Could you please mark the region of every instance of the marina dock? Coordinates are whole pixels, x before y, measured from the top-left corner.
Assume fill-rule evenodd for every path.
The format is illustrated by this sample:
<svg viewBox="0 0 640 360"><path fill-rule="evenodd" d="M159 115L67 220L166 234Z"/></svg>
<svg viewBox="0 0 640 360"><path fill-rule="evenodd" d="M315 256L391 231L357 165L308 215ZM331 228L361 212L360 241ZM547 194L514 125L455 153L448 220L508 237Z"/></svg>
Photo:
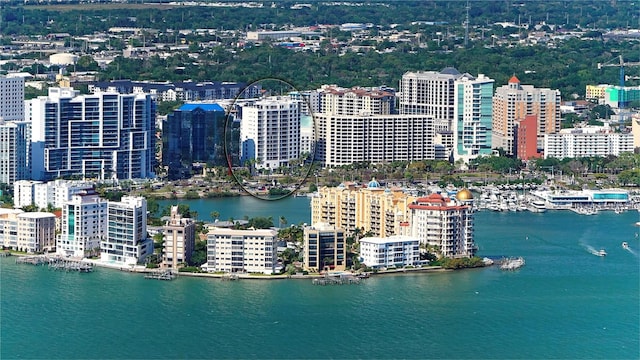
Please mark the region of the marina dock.
<svg viewBox="0 0 640 360"><path fill-rule="evenodd" d="M321 278L316 278L312 280L313 285L320 285L324 286L329 285L350 285L354 284L357 285L361 284L364 278L352 275L348 275L332 276L327 275Z"/></svg>
<svg viewBox="0 0 640 360"><path fill-rule="evenodd" d="M177 277L177 273L170 270L163 270L159 271L155 271L151 273L147 273L144 277L145 279L166 280L172 280L176 278Z"/></svg>
<svg viewBox="0 0 640 360"><path fill-rule="evenodd" d="M49 269L59 271L70 271L83 272L85 273L93 271L93 264L79 260L70 259L57 256L52 257L44 255L39 255L37 256L21 256L16 258L16 264L28 264L37 266L46 265Z"/></svg>

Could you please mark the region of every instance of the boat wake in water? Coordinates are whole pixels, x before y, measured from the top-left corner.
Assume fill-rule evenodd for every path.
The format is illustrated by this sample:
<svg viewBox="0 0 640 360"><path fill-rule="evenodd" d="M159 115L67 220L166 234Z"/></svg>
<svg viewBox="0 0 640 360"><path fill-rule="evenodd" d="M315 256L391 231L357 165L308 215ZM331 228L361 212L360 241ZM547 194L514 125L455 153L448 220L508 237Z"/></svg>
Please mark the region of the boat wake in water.
<svg viewBox="0 0 640 360"><path fill-rule="evenodd" d="M605 256L606 254L606 252L602 249L603 250L598 250L589 245L582 242L580 242L580 245L584 248L590 253L597 256Z"/></svg>

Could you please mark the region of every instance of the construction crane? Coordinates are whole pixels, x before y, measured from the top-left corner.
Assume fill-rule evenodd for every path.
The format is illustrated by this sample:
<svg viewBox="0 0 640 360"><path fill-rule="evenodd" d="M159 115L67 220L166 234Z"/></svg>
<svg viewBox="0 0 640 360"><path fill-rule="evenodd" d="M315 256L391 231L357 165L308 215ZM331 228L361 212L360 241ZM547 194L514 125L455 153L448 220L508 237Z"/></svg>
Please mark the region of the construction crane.
<svg viewBox="0 0 640 360"><path fill-rule="evenodd" d="M630 66L640 66L640 62L624 62L623 56L619 54L619 63L612 63L616 60L615 58L605 63L598 63L597 66L598 69L602 69L604 67L620 67L619 83L621 87L624 87L625 81L625 74L624 70L625 66L629 67Z"/></svg>

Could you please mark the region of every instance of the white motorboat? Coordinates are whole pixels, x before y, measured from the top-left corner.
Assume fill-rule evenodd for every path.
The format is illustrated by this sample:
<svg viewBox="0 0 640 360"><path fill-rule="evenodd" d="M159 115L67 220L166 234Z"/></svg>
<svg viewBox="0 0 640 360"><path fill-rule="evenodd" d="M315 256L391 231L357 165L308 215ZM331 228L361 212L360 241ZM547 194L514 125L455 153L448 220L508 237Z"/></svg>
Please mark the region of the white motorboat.
<svg viewBox="0 0 640 360"><path fill-rule="evenodd" d="M605 250L603 249L598 250L600 251L595 252L595 255L602 257L606 256L607 254Z"/></svg>
<svg viewBox="0 0 640 360"><path fill-rule="evenodd" d="M627 242L622 242L622 248L628 250L629 248L629 246Z"/></svg>
<svg viewBox="0 0 640 360"><path fill-rule="evenodd" d="M525 265L525 261L522 257L518 257L516 258L509 258L504 260L500 266L501 271L502 270L515 270Z"/></svg>

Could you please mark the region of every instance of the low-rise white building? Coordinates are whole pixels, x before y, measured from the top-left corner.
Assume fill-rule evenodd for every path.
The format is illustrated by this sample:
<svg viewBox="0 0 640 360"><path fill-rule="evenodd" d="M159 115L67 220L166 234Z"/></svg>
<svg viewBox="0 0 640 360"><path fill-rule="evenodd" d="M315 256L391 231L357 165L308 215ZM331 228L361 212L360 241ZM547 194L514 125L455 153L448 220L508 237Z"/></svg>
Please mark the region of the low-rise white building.
<svg viewBox="0 0 640 360"><path fill-rule="evenodd" d="M25 212L17 216L18 228L18 237L17 250L29 253L49 252L55 250L55 224L56 220L54 214L45 212Z"/></svg>
<svg viewBox="0 0 640 360"><path fill-rule="evenodd" d="M560 159L567 158L592 157L605 157L611 155L618 156L622 153L634 151L634 139L632 133L625 133L615 132L607 126L588 126L583 128L569 129L564 129L555 134L544 134L544 157L547 158L551 157Z"/></svg>
<svg viewBox="0 0 640 360"><path fill-rule="evenodd" d="M277 256L276 251L277 231L263 229L255 230L240 230L216 228L208 233L207 244L207 263L203 268L210 272L245 273L259 273L270 274L274 273Z"/></svg>
<svg viewBox="0 0 640 360"><path fill-rule="evenodd" d="M372 268L393 267L415 266L420 264L420 251L419 249L420 239L413 237L397 235L385 238L375 237L367 237L360 239L360 252L361 262L367 266Z"/></svg>
<svg viewBox="0 0 640 360"><path fill-rule="evenodd" d="M70 200L72 196L81 192L89 190L93 188L94 184L89 182L66 180L59 179L54 181L46 182L27 180L16 181L13 185L14 189L14 208L20 208L34 204L40 209L46 209L50 205L56 208L62 208L63 205Z"/></svg>
<svg viewBox="0 0 640 360"><path fill-rule="evenodd" d="M55 250L55 215L50 213L42 212L24 212L18 209L4 209L0 208L0 244L5 248L31 253L49 252Z"/></svg>

